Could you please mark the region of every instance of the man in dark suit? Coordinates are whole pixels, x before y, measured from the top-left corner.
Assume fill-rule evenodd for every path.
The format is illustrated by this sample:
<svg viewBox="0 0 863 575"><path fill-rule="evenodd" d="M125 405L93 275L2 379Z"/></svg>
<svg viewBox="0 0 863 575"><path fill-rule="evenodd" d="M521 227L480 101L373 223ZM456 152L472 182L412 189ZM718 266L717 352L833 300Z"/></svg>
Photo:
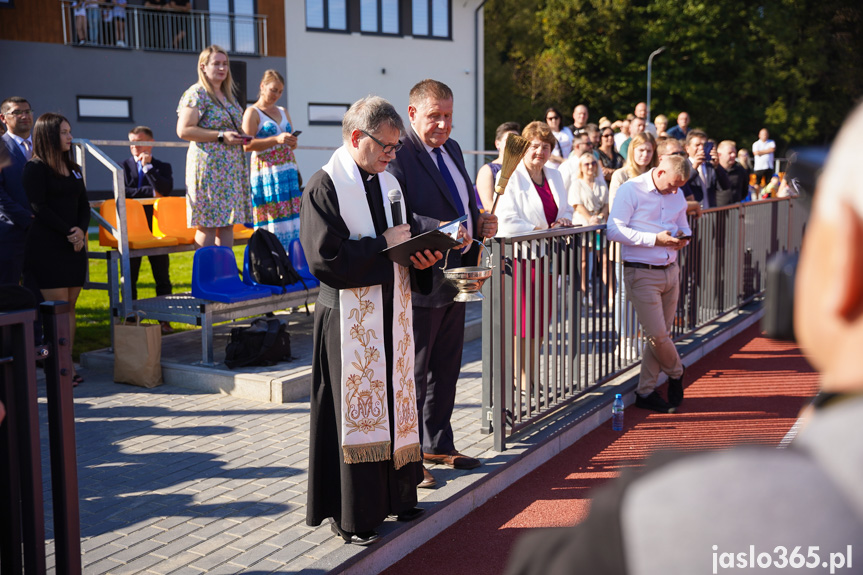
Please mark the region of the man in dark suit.
<svg viewBox="0 0 863 575"><path fill-rule="evenodd" d="M719 165L715 168L718 174L724 173L728 179L729 187L721 190L717 197L717 206L723 206L741 202L749 195L749 175L746 169L736 161L737 153L736 142L729 140L724 140L718 146Z"/></svg>
<svg viewBox="0 0 863 575"><path fill-rule="evenodd" d="M0 103L0 118L8 131L2 136L2 142L8 154L9 164L0 170L0 284L17 284L21 281L24 262L24 244L27 230L31 224L34 217L22 184L22 177L24 166L31 156L33 148L31 134L33 123L33 114L29 101L20 97L11 97Z"/></svg>
<svg viewBox="0 0 863 575"><path fill-rule="evenodd" d="M717 207L717 192L730 187L725 171L718 173L714 167L714 161L718 160L715 149L711 151L710 156L705 153L705 144L708 140L706 132L698 130L691 130L686 137L685 149L688 155L694 171L688 182L693 198L700 203L703 209Z"/></svg>
<svg viewBox="0 0 863 575"><path fill-rule="evenodd" d="M690 125L690 118L688 112L682 111L677 117L677 125L667 130L667 136L681 140L685 140L690 132L689 123Z"/></svg>
<svg viewBox="0 0 863 575"><path fill-rule="evenodd" d="M128 135L132 155L123 162L126 198L154 198L170 196L173 186L172 165L152 157L152 146L141 145L140 142L152 142L154 139L152 130L145 126L139 126L132 129ZM169 254L148 256L156 286L156 296L172 294L172 289L169 270ZM137 284L142 258L137 257L130 260L133 299L137 299ZM152 230L153 206L149 204L143 207ZM172 333L172 329L168 321L161 321L162 334Z"/></svg>
<svg viewBox="0 0 863 575"><path fill-rule="evenodd" d="M468 215L466 230L471 237L491 237L497 233L497 218L492 215L479 213L471 180L465 166L460 145L449 137L452 128L453 96L451 89L439 81L423 80L410 90L408 111L411 127L407 129L404 145L388 168L399 180L415 213L444 223ZM422 423L420 433L425 461L461 469L470 469L481 465L477 459L462 455L455 448L450 419L454 404L464 341L465 304L452 301L458 290L445 280L441 271L443 262L439 262L434 268L433 287L429 294L413 293L414 321L414 335L416 350L415 373L418 406ZM476 265L478 252L475 246L465 254L451 253L449 266ZM436 484L430 473L424 469L424 480L419 487L432 487Z"/></svg>

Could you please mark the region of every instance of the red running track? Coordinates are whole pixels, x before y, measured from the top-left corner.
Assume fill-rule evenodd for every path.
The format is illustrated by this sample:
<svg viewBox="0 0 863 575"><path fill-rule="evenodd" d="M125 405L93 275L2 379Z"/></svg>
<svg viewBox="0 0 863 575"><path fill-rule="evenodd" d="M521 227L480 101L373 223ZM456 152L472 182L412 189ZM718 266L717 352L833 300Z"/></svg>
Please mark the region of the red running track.
<svg viewBox="0 0 863 575"><path fill-rule="evenodd" d="M658 414L631 407L625 410L625 432L614 432L609 421L386 570L386 575L405 574L489 575L503 573L509 553L518 536L529 529L573 525L582 520L589 510L591 489L618 475L626 467L639 465L644 458L658 450L720 449L739 444L759 444L778 445L797 419L798 411L817 393L818 377L795 345L764 338L755 324L687 370L686 399L677 414Z"/></svg>

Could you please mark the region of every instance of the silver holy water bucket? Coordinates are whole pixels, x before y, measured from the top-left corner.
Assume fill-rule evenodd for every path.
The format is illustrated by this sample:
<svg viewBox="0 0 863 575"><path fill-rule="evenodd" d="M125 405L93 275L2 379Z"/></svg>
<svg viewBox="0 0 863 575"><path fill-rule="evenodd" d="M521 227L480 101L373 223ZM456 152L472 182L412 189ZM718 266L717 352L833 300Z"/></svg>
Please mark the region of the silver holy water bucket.
<svg viewBox="0 0 863 575"><path fill-rule="evenodd" d="M442 270L445 278L451 282L458 290L458 294L454 297L454 301L459 302L465 302L480 301L485 298L480 292L481 288L484 283L492 274L491 260L491 255L487 247L482 243L477 240L472 240L480 245L485 252L488 259L489 267L478 266L474 266L454 268L447 268L449 254L451 250L447 250L444 267Z"/></svg>

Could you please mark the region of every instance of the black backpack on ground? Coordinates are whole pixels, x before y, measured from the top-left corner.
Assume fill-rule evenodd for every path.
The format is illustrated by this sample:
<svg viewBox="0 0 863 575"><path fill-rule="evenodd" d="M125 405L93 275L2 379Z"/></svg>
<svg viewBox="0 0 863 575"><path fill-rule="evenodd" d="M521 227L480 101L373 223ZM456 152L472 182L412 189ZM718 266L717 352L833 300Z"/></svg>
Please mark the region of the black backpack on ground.
<svg viewBox="0 0 863 575"><path fill-rule="evenodd" d="M229 342L226 348L225 365L230 369L251 366L270 366L283 361L292 361L290 335L287 331L286 323L278 318L268 319L260 318L253 321L249 327L240 327L232 328Z"/></svg>
<svg viewBox="0 0 863 575"><path fill-rule="evenodd" d="M252 235L249 240L249 268L253 279L260 284L285 287L301 281L306 288L302 277L296 271L281 242L273 233L260 227Z"/></svg>

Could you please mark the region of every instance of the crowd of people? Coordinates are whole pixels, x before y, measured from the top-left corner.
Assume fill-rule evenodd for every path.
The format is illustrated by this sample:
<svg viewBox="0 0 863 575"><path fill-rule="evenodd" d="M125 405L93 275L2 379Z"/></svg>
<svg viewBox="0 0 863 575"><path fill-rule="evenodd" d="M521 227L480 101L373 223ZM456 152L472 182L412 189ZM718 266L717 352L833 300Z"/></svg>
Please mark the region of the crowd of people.
<svg viewBox="0 0 863 575"><path fill-rule="evenodd" d="M278 105L286 83L274 69L263 74L258 99L244 111L239 104L226 50L211 45L198 56L196 81L182 94L177 109L177 136L189 142L185 174L188 226L195 228L196 246L231 246L236 223L270 230L286 245L299 240L321 287L316 306L311 406L311 436L307 524L330 520L333 532L350 544L367 545L379 539L375 529L390 514L405 522L418 517L416 488L435 488L436 480L424 463L471 470L482 462L458 451L450 421L464 342L465 304L453 301L457 290L443 278L440 251L418 250L410 256L410 268L389 260L381 251L454 220L465 220L458 233L463 250L449 266L476 265L478 250L473 239L577 225L608 224L609 236L623 247L607 255L618 264L618 287L638 310L647 342L636 406L668 412L683 402L683 367L667 332L679 289L676 256L691 234L685 214L750 198L750 172L767 188L775 146L764 129L752 151L757 165L748 167L731 140L714 145L703 131L691 129L685 111L670 130L663 115L648 123L643 103L625 121L590 123L588 107L576 106L570 127L557 108L547 108L544 119L521 127L512 121L498 127L494 141L500 156L479 170L474 188L458 143L450 137L455 99L451 89L437 80L423 80L410 89L406 126L400 114L383 98L368 96L351 105L342 122L342 145L300 192L300 176L294 154L298 134L286 109ZM81 169L73 162L70 121L57 114L43 114L34 122L29 102L19 97L0 102L0 116L9 133L2 137L13 161L0 172L0 237L7 248L0 250L0 282L33 286L44 299L65 299L74 305L84 283L89 212ZM152 156L153 130L140 125L128 133L131 155L123 164L128 198L157 198L172 194L172 167ZM518 133L530 142L493 214L489 213L507 136ZM534 266L535 253L522 258L515 270L523 314L525 284L544 295L547 281ZM159 296L171 292L168 255L149 257ZM667 402L654 391L660 370L673 381ZM582 268L582 291L590 272ZM131 268L136 282L141 260Z"/></svg>
<svg viewBox="0 0 863 575"><path fill-rule="evenodd" d="M236 223L271 230L285 245L300 240L312 271L322 282L315 310L315 337L312 394L308 523L313 526L329 518L334 533L349 543L365 545L378 539L373 529L390 514L405 522L420 516L415 489L436 487L434 475L422 463L472 470L481 461L457 451L451 421L464 341L465 304L453 301L457 290L444 279L440 251L420 250L412 255L410 269L390 261L380 250L454 220L464 220L457 233L463 249L449 265L468 265L479 256L473 237L494 237L498 219L480 211L459 143L449 137L452 128L453 92L435 79L420 82L409 92L408 128L393 107L380 97L367 97L353 105L343 120L343 143L324 168L311 177L302 195L294 153L297 137L287 110L277 105L284 89L284 78L273 70L265 72L257 101L244 111L237 101L227 53L215 45L199 54L196 82L182 94L177 110L177 135L190 143L186 163L187 224L195 230L195 246L231 246ZM89 208L81 168L73 162L71 122L56 114L42 114L33 125L33 112L27 99L15 97L0 102L0 119L9 132L2 137L12 161L0 171L0 237L7 248L0 251L1 283L30 285L45 299L64 299L74 305L86 278ZM131 155L123 163L128 198L163 198L173 189L173 169L153 156L154 131L139 125L128 133ZM168 255L150 257L159 292L171 290ZM385 193L400 189L404 200L392 204ZM131 267L136 281L141 261ZM358 373L356 357L366 358ZM74 373L75 385L84 380Z"/></svg>
<svg viewBox="0 0 863 575"><path fill-rule="evenodd" d="M665 115L658 115L653 123L647 121L647 107L642 101L625 120L614 122L602 117L597 124L590 123L589 108L583 104L573 107L573 124L563 127L563 116L557 107L546 108L544 120L531 122L520 134L531 144L498 200L499 236L504 236L565 226L591 226L607 223L608 239L613 242L600 261L592 240L583 244L579 280L584 307L593 308L595 291L587 287L595 268L601 269L609 304L614 298L614 323L618 341L614 353L633 360L641 349L642 371L635 406L671 413L683 402L682 382L683 368L669 335L680 291L677 252L688 243L691 232L686 221L687 214L698 217L707 209L792 193L791 188L773 173L776 147L765 128L751 147L755 165L749 165L747 155L738 155L735 141L710 139L705 131L691 127L689 113L680 112L671 128ZM514 333L524 381L525 363L534 364L524 350L527 323L533 326L534 313L526 311L525 293L538 293L542 300L552 280L538 273L536 263L542 249L517 253L512 275L516 293L513 304L522 331ZM477 192L480 203L488 210L494 203L495 176L502 161L501 156L482 167L477 177ZM509 135L518 132L518 125L509 121L496 129L495 148L502 150ZM665 371L673 385L667 401L654 390L660 371ZM530 395L527 384L523 381L521 393ZM530 335L541 342L542 333Z"/></svg>
<svg viewBox="0 0 863 575"><path fill-rule="evenodd" d="M573 178L566 175L580 173L583 156L587 154L597 161L597 185L601 187L603 179L608 190L607 204L611 205L617 188L630 177L634 177L655 166L655 151L659 143L671 138L682 143L684 149L680 153L689 157L695 171L684 186L684 194L703 209L762 199L793 195L795 191L775 168L776 145L765 127L760 130L758 138L751 146L751 153L733 141L712 139L702 130L691 128L689 115L685 110L676 115L676 125L669 127L668 117L658 114L651 123L647 117L647 106L641 101L626 118L612 122L606 116L591 124L588 106L581 104L575 106L572 113L573 124L564 125L564 118L557 107L549 107L545 113L545 121L555 140L546 166L563 171L569 194L577 213L579 195L574 187L583 178ZM489 207L493 201L493 169L502 162L500 157L483 167L477 175L477 190L484 207ZM508 133L517 133L518 123L507 122L498 127L494 146L501 151Z"/></svg>
<svg viewBox="0 0 863 575"><path fill-rule="evenodd" d="M298 144L287 111L276 104L284 89L284 78L274 70L266 71L261 81L259 99L245 111L238 105L226 51L214 45L200 53L197 82L182 95L178 109L177 134L190 142L186 170L189 227L194 227L196 245L232 245L234 224L243 224L273 232L287 247L299 238L299 173L293 152ZM73 159L71 122L60 114L46 113L35 119L29 100L13 96L0 102L5 162L0 172L0 284L23 284L39 300L63 300L71 303L71 332L74 339L76 301L85 282L87 261L86 242L90 213L82 170ZM172 165L153 156L154 133L148 126L137 126L128 133L131 155L122 161L126 198L151 199L170 196L175 188ZM158 296L172 294L169 254L148 255ZM132 298L137 299L137 284L142 258L130 259ZM153 227L153 207L151 201L143 206L149 225ZM174 331L168 322L161 321L162 334ZM72 380L76 385L84 380L76 373ZM251 151L251 166L245 154Z"/></svg>

